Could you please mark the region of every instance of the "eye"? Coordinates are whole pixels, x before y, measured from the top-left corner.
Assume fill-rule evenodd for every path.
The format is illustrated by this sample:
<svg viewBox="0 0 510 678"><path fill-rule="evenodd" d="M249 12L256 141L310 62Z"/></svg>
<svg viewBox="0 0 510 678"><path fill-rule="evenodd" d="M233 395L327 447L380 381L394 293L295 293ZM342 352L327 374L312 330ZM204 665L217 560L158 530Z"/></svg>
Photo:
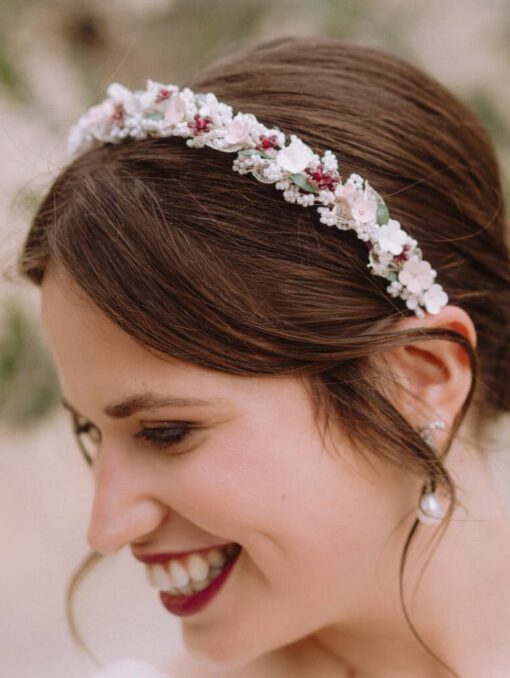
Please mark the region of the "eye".
<svg viewBox="0 0 510 678"><path fill-rule="evenodd" d="M92 465L97 455L98 448L102 438L100 430L91 422L73 413L72 412L73 428L78 444L80 450L88 465Z"/></svg>
<svg viewBox="0 0 510 678"><path fill-rule="evenodd" d="M172 422L174 423L155 426L145 426L142 430L135 434L135 438L147 441L155 447L163 448L178 444L187 436L191 428L190 424L186 422Z"/></svg>

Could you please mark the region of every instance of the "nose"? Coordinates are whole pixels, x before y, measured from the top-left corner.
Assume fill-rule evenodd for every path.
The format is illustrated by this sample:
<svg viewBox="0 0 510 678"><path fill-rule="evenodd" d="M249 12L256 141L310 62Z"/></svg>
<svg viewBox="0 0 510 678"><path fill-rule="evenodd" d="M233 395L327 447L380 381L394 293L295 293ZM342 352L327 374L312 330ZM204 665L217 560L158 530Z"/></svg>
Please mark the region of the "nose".
<svg viewBox="0 0 510 678"><path fill-rule="evenodd" d="M94 470L95 490L87 537L90 545L94 550L104 554L113 553L129 543L139 541L156 530L166 519L169 513L169 507L155 497L153 491L153 478L149 469L143 468L121 450L107 449L102 445L101 453L95 461Z"/></svg>

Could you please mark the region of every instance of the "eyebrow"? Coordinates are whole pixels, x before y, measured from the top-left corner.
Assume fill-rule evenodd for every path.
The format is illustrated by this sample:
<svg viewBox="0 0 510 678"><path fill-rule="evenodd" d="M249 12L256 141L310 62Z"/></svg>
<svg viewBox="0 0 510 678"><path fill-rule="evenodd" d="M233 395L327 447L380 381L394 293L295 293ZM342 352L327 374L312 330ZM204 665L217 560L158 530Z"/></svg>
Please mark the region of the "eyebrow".
<svg viewBox="0 0 510 678"><path fill-rule="evenodd" d="M209 401L197 398L183 397L173 397L163 396L152 393L143 393L141 394L136 394L116 403L109 404L103 410L106 415L112 418L119 419L127 418L139 412L172 406L173 407L207 406L213 405L216 401ZM64 407L76 413L76 410L65 399L61 399Z"/></svg>

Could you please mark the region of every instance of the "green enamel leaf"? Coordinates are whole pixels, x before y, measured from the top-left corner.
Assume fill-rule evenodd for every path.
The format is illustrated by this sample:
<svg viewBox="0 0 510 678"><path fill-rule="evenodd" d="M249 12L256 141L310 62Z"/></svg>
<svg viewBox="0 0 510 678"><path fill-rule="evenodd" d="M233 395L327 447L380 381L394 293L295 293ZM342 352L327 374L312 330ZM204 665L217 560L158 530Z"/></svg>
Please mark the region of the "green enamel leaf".
<svg viewBox="0 0 510 678"><path fill-rule="evenodd" d="M377 211L377 222L380 226L388 223L390 215L387 207L384 202L378 202Z"/></svg>
<svg viewBox="0 0 510 678"><path fill-rule="evenodd" d="M389 280L391 282L395 282L398 280L398 276L396 272L389 272L387 276L387 280Z"/></svg>
<svg viewBox="0 0 510 678"><path fill-rule="evenodd" d="M268 159L269 157L267 154L259 150L255 149L244 149L239 151L238 150L238 155L250 157L250 156L255 155L262 157L260 158Z"/></svg>
<svg viewBox="0 0 510 678"><path fill-rule="evenodd" d="M312 193L318 193L318 190L308 182L304 176L300 174L293 174L289 176L293 182L300 188L305 191Z"/></svg>
<svg viewBox="0 0 510 678"><path fill-rule="evenodd" d="M145 115L146 118L153 120L159 120L163 119L163 114L160 112L156 111L152 111Z"/></svg>

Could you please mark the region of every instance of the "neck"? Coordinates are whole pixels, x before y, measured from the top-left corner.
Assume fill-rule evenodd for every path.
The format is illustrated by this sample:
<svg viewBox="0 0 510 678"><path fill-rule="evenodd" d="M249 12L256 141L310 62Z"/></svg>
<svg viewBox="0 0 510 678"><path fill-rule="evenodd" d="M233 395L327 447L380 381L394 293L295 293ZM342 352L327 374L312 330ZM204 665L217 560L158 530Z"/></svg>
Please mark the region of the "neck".
<svg viewBox="0 0 510 678"><path fill-rule="evenodd" d="M350 619L321 630L309 643L310 650L323 655L324 661L337 663L338 675L366 678L456 678L472 678L483 675L510 675L510 653L506 628L510 626L510 465L508 450L494 444L494 439L483 449L470 438L466 427L450 450L446 464L457 488L459 504L443 534L441 528L420 525L411 544L404 573L404 597L411 621L420 637L439 659L435 659L416 638L405 618L399 598L398 569L403 544L415 517L410 515L398 529L399 549L391 549L392 555L381 554L385 572L390 573L379 588L379 597L371 596Z"/></svg>

